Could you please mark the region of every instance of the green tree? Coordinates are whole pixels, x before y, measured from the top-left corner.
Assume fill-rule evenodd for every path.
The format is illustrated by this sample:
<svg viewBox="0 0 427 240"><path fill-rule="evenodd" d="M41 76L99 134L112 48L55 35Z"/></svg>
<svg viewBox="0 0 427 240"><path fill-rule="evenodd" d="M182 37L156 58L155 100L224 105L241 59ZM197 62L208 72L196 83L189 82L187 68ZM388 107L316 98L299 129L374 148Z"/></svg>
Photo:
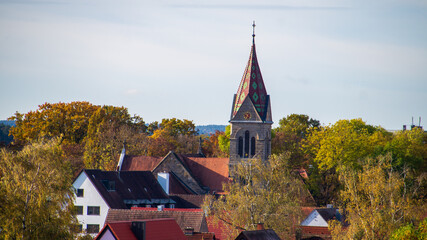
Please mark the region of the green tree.
<svg viewBox="0 0 427 240"><path fill-rule="evenodd" d="M418 128L411 129L413 130L400 131L394 134L392 139L385 144L383 151L383 153L390 152L392 153L393 161L392 163L394 167L402 168L403 167L408 167L416 170L419 172L426 172L427 162L427 143L425 140L426 135L422 129Z"/></svg>
<svg viewBox="0 0 427 240"><path fill-rule="evenodd" d="M418 227L414 226L412 223L407 224L394 231L390 238L390 240L423 240L427 239L427 218L425 218L419 223Z"/></svg>
<svg viewBox="0 0 427 240"><path fill-rule="evenodd" d="M362 169L347 169L341 172L340 177L343 184L343 189L340 194L340 199L343 207L346 213L346 221L350 224L344 234L334 235L335 239L385 239L389 238L391 233L410 220L416 218L425 203L419 203L414 198L417 188L409 188L405 183L406 174L405 170L401 172L395 171L392 166L392 161L391 154L375 158L368 158L364 161ZM341 228L336 224L332 224L333 228ZM341 231L332 229L333 234Z"/></svg>
<svg viewBox="0 0 427 240"><path fill-rule="evenodd" d="M258 223L263 223L268 228L274 229L282 238L287 239L295 232L294 223L301 221L301 206L304 200L307 196L303 183L290 167L289 162L289 154L277 156L273 155L267 163L257 159L251 159L237 165L236 171L232 182L224 185L224 191L228 193L217 198L209 198L205 201L204 206L215 219L223 222L229 239L234 239L241 230L255 230Z"/></svg>
<svg viewBox="0 0 427 240"><path fill-rule="evenodd" d="M218 137L218 141L219 147L222 152L223 156L227 157L229 156L230 138L231 129L231 125L227 125L224 133L219 135Z"/></svg>
<svg viewBox="0 0 427 240"><path fill-rule="evenodd" d="M279 121L279 126L273 130L273 136L271 144L272 146L272 154L279 154L285 152L291 152L292 165L296 168L301 167L307 168L309 164L309 155L304 152L302 148L302 142L306 137L309 130L320 126L319 121L308 117L307 115L299 114L291 114L284 118Z"/></svg>
<svg viewBox="0 0 427 240"><path fill-rule="evenodd" d="M63 162L63 152L59 145L60 140L56 138L45 143L41 142L37 142L24 147L21 151L14 153L3 149L0 153L0 177L1 175L0 187L2 206L0 209L0 238L9 239L73 239L72 226L76 223L72 212L74 195L71 184L72 180L72 172L70 166Z"/></svg>
<svg viewBox="0 0 427 240"><path fill-rule="evenodd" d="M338 172L347 168L355 168L360 167L359 162L362 159L373 154L388 141L387 137L388 133L382 128L368 125L360 119L354 119L350 120L339 120L333 125L323 127L318 130L311 130L307 138L303 144L306 152L312 155L313 161L323 170L335 168Z"/></svg>

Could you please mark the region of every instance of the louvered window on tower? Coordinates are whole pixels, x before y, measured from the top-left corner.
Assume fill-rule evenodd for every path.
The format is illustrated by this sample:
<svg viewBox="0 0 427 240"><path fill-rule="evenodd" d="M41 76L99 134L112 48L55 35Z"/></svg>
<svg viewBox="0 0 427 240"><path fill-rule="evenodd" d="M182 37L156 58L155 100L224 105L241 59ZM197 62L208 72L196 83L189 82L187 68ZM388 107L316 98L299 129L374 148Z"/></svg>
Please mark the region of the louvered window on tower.
<svg viewBox="0 0 427 240"><path fill-rule="evenodd" d="M255 154L255 143L256 145L255 137L252 137L251 140L251 156L252 158Z"/></svg>
<svg viewBox="0 0 427 240"><path fill-rule="evenodd" d="M244 158L248 158L249 156L249 131L246 131L245 134L244 152L245 154L244 153Z"/></svg>
<svg viewBox="0 0 427 240"><path fill-rule="evenodd" d="M243 137L239 137L238 142L238 155L241 157L243 157Z"/></svg>

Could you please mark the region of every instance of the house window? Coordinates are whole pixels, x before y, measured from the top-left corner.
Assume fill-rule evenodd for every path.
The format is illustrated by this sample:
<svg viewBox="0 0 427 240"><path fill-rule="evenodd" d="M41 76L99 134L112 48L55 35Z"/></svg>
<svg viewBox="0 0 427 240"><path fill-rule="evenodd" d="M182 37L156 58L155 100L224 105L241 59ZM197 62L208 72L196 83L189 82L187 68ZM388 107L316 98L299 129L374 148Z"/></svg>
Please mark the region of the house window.
<svg viewBox="0 0 427 240"><path fill-rule="evenodd" d="M83 215L83 206L74 206L76 215Z"/></svg>
<svg viewBox="0 0 427 240"><path fill-rule="evenodd" d="M249 156L249 131L246 131L245 134L244 153L244 158L248 158Z"/></svg>
<svg viewBox="0 0 427 240"><path fill-rule="evenodd" d="M173 209L174 207L175 209L175 204L169 204L169 208Z"/></svg>
<svg viewBox="0 0 427 240"><path fill-rule="evenodd" d="M87 233L98 233L99 231L99 224L87 224L87 230L86 228Z"/></svg>
<svg viewBox="0 0 427 240"><path fill-rule="evenodd" d="M105 180L101 180L102 183L108 191L115 191L115 182L113 181Z"/></svg>
<svg viewBox="0 0 427 240"><path fill-rule="evenodd" d="M87 215L100 215L100 207L98 206L88 206L87 209Z"/></svg>
<svg viewBox="0 0 427 240"><path fill-rule="evenodd" d="M243 157L243 138L241 137L239 137L238 142L238 155L241 157Z"/></svg>
<svg viewBox="0 0 427 240"><path fill-rule="evenodd" d="M252 158L255 154L255 150L256 144L255 137L252 137L251 140L251 156Z"/></svg>
<svg viewBox="0 0 427 240"><path fill-rule="evenodd" d="M76 189L76 196L79 197L83 197L84 195L84 189Z"/></svg>

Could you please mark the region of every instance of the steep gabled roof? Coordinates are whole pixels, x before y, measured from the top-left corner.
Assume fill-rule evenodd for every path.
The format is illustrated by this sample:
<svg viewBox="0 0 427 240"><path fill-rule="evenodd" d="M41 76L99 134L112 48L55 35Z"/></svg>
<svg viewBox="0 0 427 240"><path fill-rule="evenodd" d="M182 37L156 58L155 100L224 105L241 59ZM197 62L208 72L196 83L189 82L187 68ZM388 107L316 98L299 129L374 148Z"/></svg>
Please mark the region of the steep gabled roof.
<svg viewBox="0 0 427 240"><path fill-rule="evenodd" d="M101 239L107 231L110 231L115 238L115 239L120 240L124 239L131 240L137 240L137 239L131 229L131 226L132 222L128 221L124 222L113 222L105 225L102 229L94 239L95 240Z"/></svg>
<svg viewBox="0 0 427 240"><path fill-rule="evenodd" d="M134 156L126 155L123 162L122 169L124 171L151 171L164 159L160 157L144 156Z"/></svg>
<svg viewBox="0 0 427 240"><path fill-rule="evenodd" d="M280 240L279 236L276 234L274 230L270 229L266 229L264 230L259 230L247 231L243 231L234 239L237 240Z"/></svg>
<svg viewBox="0 0 427 240"><path fill-rule="evenodd" d="M155 171L163 166L163 162L172 160L171 158L176 159L178 164L181 164L182 166L194 180L198 182L198 185L208 187L210 191L222 192L222 183L225 183L229 181L229 158L215 158L193 157L193 155L183 154L177 154L172 151L162 158L158 157L136 156L125 156L122 169L132 171ZM182 176L178 176L172 175L171 180L171 187L170 192L172 193L183 194L196 193L197 191L184 183ZM173 168L168 171L173 173ZM164 167L161 171L165 171Z"/></svg>
<svg viewBox="0 0 427 240"><path fill-rule="evenodd" d="M154 208L133 208L131 209L109 209L106 219L106 223L118 221L132 221L148 219L173 218L177 223L180 227L182 231L185 231L185 228L193 228L197 232L208 232L207 222L204 214L201 209L164 209L163 211L159 211Z"/></svg>
<svg viewBox="0 0 427 240"><path fill-rule="evenodd" d="M186 164L193 174L194 177L204 186L208 187L211 192L222 192L222 184L230 181L229 176L229 158L205 158L185 157L181 156L182 159Z"/></svg>
<svg viewBox="0 0 427 240"><path fill-rule="evenodd" d="M231 120L235 117L238 111L246 99L249 98L255 107L258 114L262 121L265 121L268 110L268 102L269 100L258 63L255 46L255 42L253 40L250 56L238 89L235 98L232 113Z"/></svg>
<svg viewBox="0 0 427 240"><path fill-rule="evenodd" d="M337 210L336 208L319 208L321 209L316 209L316 210L326 222L327 222L334 219L340 220L338 215Z"/></svg>
<svg viewBox="0 0 427 240"><path fill-rule="evenodd" d="M174 203L163 190L163 189L150 171L123 171L119 172L113 171L107 171L84 169L83 171L109 206L109 207L118 209L123 208L128 208L125 204L134 205L132 204ZM114 188L109 190L105 185L104 182L113 182Z"/></svg>

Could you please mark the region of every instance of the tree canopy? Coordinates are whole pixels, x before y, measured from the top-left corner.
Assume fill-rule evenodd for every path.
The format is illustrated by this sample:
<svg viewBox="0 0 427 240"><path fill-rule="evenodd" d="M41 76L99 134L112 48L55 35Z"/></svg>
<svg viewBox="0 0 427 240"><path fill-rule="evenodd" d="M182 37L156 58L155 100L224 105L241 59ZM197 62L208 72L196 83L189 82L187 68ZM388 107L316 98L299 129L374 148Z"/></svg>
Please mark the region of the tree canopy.
<svg viewBox="0 0 427 240"><path fill-rule="evenodd" d="M73 214L73 202L74 194L72 188L72 173L70 165L63 162L63 152L59 145L59 139L56 138L47 142L36 142L23 148L20 152L15 153L2 149L0 153L0 174L1 178L0 185L0 207L0 227L2 230L0 233L0 238L11 239L73 239L72 227L76 223Z"/></svg>
<svg viewBox="0 0 427 240"><path fill-rule="evenodd" d="M274 229L282 238L286 239L292 235L294 231L294 223L301 220L301 206L304 202L307 193L301 180L291 169L289 163L289 154L285 155L273 156L267 163L257 159L251 159L246 162L238 164L232 182L224 185L224 190L228 195L223 195L218 198L211 198L205 201L204 206L216 220L224 222L224 230L231 239L239 234L239 230L255 230L257 223L263 223L268 228Z"/></svg>
<svg viewBox="0 0 427 240"><path fill-rule="evenodd" d="M272 140L271 144L273 154L278 154L286 152L290 152L292 161L292 166L296 168L301 167L308 168L309 159L307 155L302 148L302 143L306 136L309 131L320 126L320 124L318 120L313 119L306 115L300 114L291 114L284 118L279 121L279 126L273 129Z"/></svg>
<svg viewBox="0 0 427 240"><path fill-rule="evenodd" d="M86 136L90 118L92 115L99 107L86 102L79 102L63 103L59 103L47 103L40 105L38 110L23 114L16 112L14 116L8 119L10 120L15 120L16 126L11 128L10 133L14 138L17 143L24 144L37 140L44 137L55 137L62 136L62 140L72 143L80 143Z"/></svg>
<svg viewBox="0 0 427 240"><path fill-rule="evenodd" d="M391 154L384 156L380 156L376 158L366 158L363 165L362 169L347 169L341 172L340 179L343 184L343 188L340 194L341 205L345 209L346 221L349 225L346 230L341 229L341 225L333 224L332 231L335 238L342 239L388 239L391 233L407 222L413 220L419 219L420 210L425 206L425 201L418 202L416 198L418 187L410 187L406 183L406 169L400 172L393 170Z"/></svg>

